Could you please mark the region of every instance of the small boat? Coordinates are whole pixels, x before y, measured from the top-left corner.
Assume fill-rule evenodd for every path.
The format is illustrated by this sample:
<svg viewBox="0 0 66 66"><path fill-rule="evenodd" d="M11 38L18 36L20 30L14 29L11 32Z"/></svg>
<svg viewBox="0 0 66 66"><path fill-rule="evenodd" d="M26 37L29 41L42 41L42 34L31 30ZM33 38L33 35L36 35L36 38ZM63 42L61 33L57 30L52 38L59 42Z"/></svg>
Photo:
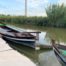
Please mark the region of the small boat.
<svg viewBox="0 0 66 66"><path fill-rule="evenodd" d="M55 42L56 41L52 40L52 46L55 54L58 60L62 65L62 66L66 66L66 46L65 45L55 44Z"/></svg>
<svg viewBox="0 0 66 66"><path fill-rule="evenodd" d="M33 33L39 34L41 32L19 32L19 31L12 28L6 25L1 25L0 28L0 34L1 34L3 39L16 43L24 45L29 47L36 48L36 44L35 43L37 39L36 37L38 37L32 34Z"/></svg>

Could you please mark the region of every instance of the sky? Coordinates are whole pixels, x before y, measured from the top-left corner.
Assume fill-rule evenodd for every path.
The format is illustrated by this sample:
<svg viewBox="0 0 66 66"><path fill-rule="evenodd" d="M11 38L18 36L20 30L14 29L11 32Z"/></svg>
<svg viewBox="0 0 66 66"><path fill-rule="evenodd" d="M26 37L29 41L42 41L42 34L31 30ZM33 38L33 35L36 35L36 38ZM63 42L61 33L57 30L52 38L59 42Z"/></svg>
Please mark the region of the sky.
<svg viewBox="0 0 66 66"><path fill-rule="evenodd" d="M45 8L51 4L57 4L57 3L61 5L62 3L66 4L66 0L27 0L27 4L28 2L27 7L27 12L28 14L26 15L31 16L46 16ZM12 15L25 15L25 0L0 0L0 14L4 14L9 15L7 14Z"/></svg>

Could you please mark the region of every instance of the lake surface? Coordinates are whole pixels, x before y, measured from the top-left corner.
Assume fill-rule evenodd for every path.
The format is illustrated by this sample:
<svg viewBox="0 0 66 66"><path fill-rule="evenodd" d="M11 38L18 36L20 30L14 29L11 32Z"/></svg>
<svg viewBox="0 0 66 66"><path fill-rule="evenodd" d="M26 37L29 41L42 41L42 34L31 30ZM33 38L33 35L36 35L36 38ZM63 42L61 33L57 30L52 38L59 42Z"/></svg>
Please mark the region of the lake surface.
<svg viewBox="0 0 66 66"><path fill-rule="evenodd" d="M20 45L14 44L9 42L9 44L12 48L16 50L20 53L26 56L30 59L32 60L30 61L32 61L38 66L61 66L56 57L54 54L53 50L45 50L47 49L37 51L28 47ZM40 44L50 44L51 46L51 40L52 38L56 40L57 42L61 43L66 44L66 29L63 29L59 28L61 29L57 28L41 28L40 30L36 28L36 30L43 32L42 33L40 36L41 36ZM29 29L31 28L27 27L29 28L24 28L24 27L21 29L29 31L31 30L35 30L34 28ZM46 36L42 36L45 35L44 32L46 32ZM44 40L44 41L43 42L43 40ZM40 37L39 37L39 38L40 38Z"/></svg>

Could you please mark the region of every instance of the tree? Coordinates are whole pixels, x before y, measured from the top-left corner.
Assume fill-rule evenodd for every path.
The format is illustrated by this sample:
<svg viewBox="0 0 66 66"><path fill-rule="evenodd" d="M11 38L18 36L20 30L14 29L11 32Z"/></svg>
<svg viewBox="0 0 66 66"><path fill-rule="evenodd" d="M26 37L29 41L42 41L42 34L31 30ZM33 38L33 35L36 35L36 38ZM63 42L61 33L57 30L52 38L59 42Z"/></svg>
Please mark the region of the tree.
<svg viewBox="0 0 66 66"><path fill-rule="evenodd" d="M66 15L66 8L63 4L61 5L50 5L46 10L46 11L48 18L50 27L51 26L55 26L56 27L61 25L62 26L64 22L62 22L66 19L64 18Z"/></svg>

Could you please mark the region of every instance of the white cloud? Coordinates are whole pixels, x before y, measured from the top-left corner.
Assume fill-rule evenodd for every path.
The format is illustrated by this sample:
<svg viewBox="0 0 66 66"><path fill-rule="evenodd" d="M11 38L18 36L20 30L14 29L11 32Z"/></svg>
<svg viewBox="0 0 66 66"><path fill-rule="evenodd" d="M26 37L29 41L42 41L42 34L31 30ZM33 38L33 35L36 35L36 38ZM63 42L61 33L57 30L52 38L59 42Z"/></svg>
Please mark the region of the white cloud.
<svg viewBox="0 0 66 66"><path fill-rule="evenodd" d="M28 6L31 7L29 6L36 8L34 7L38 7L44 4L44 5L48 4L48 0L26 0L28 1Z"/></svg>
<svg viewBox="0 0 66 66"><path fill-rule="evenodd" d="M61 5L62 4L66 5L66 0L58 0L58 3Z"/></svg>
<svg viewBox="0 0 66 66"><path fill-rule="evenodd" d="M31 12L27 15L30 16L45 16L46 18L47 15L45 11L43 12Z"/></svg>
<svg viewBox="0 0 66 66"><path fill-rule="evenodd" d="M46 16L45 8L49 2L49 0L28 0L28 15L37 16Z"/></svg>
<svg viewBox="0 0 66 66"><path fill-rule="evenodd" d="M50 0L27 0L28 6L28 16L46 16L45 7L48 5L49 1ZM2 10L1 9L0 13L6 14L17 15L24 15L25 14L24 10L25 12L25 7L24 3L25 5L25 0L14 0L15 4L12 4L12 7L11 5L6 8L8 9ZM11 3L10 2L10 4L11 4ZM11 6L11 7L10 8L10 6Z"/></svg>

